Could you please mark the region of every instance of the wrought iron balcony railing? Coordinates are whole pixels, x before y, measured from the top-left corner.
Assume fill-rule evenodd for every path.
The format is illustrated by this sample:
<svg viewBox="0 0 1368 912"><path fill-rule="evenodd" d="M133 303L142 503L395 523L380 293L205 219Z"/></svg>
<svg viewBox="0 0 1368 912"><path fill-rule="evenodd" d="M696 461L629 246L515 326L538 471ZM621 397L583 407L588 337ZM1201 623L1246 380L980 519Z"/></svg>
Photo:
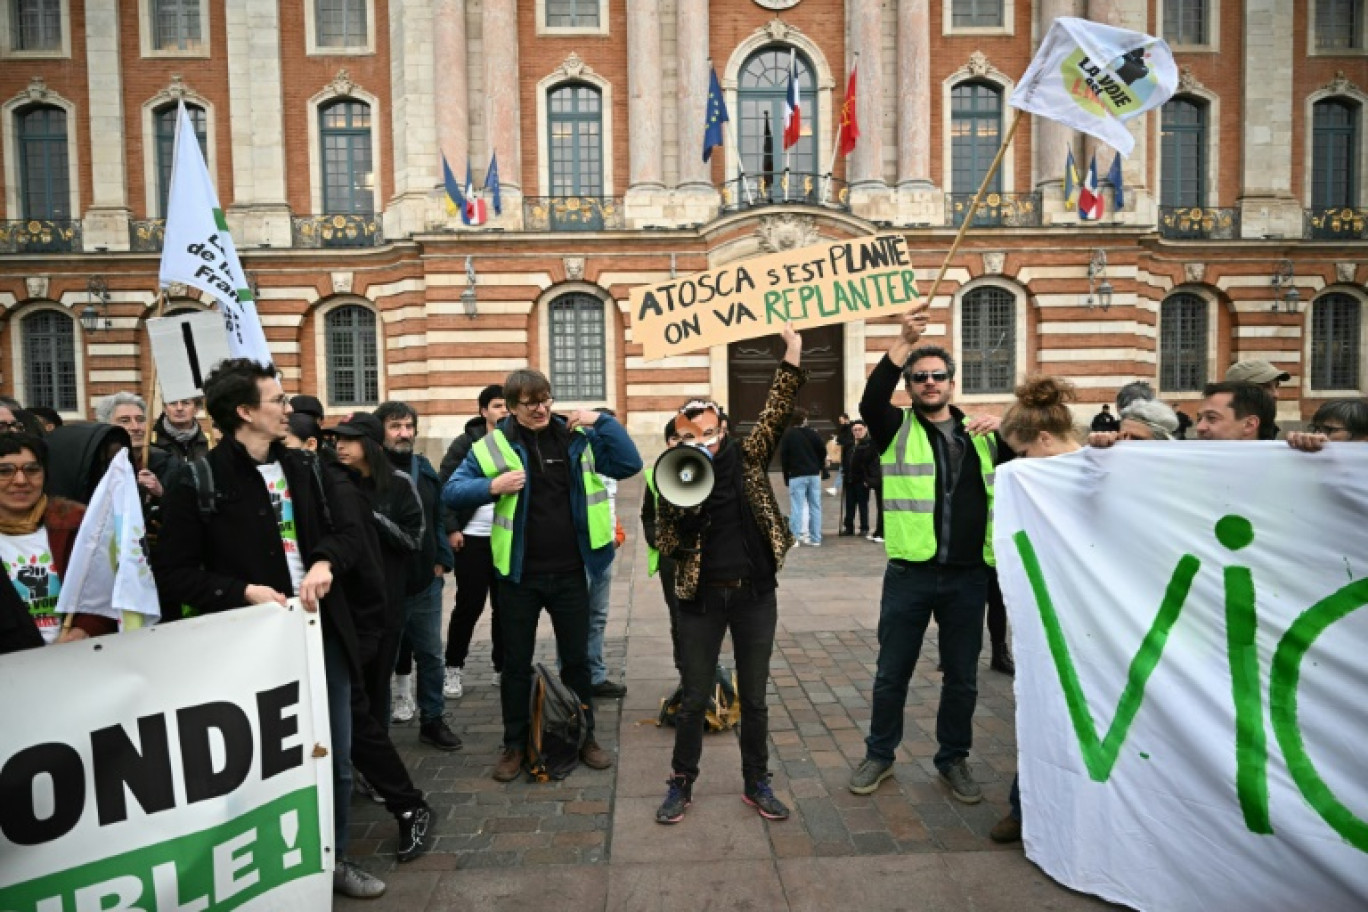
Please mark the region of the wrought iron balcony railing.
<svg viewBox="0 0 1368 912"><path fill-rule="evenodd" d="M972 227L1040 227L1042 223L1041 193L1018 193L986 192L974 216ZM974 197L972 193L947 193L945 199L947 222L957 228L962 226L968 214Z"/></svg>
<svg viewBox="0 0 1368 912"><path fill-rule="evenodd" d="M165 238L166 219L148 219L144 220L134 219L130 221L130 251L137 253L157 253L163 250Z"/></svg>
<svg viewBox="0 0 1368 912"><path fill-rule="evenodd" d="M0 253L54 253L77 252L82 250L82 223L78 220L44 219L0 220Z"/></svg>
<svg viewBox="0 0 1368 912"><path fill-rule="evenodd" d="M621 229L625 227L624 214L621 199L613 197L571 196L554 196L550 197L524 197L524 228L530 231L554 231L583 232Z"/></svg>
<svg viewBox="0 0 1368 912"><path fill-rule="evenodd" d="M791 171L786 174L781 172L750 174L730 180L720 186L723 211L738 211L758 207L791 204L817 206L846 211L850 210L848 184L843 180L825 177L816 173Z"/></svg>
<svg viewBox="0 0 1368 912"><path fill-rule="evenodd" d="M336 214L292 217L292 245L297 248L341 248L374 247L383 243L382 223L380 215L348 214Z"/></svg>
<svg viewBox="0 0 1368 912"><path fill-rule="evenodd" d="M1159 206L1158 232L1163 238L1174 239L1231 240L1240 238L1240 212L1238 208L1186 207Z"/></svg>
<svg viewBox="0 0 1368 912"><path fill-rule="evenodd" d="M1368 208L1344 207L1305 209L1303 238L1311 239L1350 240L1368 240Z"/></svg>

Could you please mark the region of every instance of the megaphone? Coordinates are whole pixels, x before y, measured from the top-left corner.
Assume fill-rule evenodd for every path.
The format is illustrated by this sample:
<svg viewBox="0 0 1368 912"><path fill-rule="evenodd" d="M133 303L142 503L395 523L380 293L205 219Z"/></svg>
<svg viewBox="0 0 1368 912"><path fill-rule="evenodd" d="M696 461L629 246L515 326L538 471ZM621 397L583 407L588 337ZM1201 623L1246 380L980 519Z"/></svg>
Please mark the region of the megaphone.
<svg viewBox="0 0 1368 912"><path fill-rule="evenodd" d="M711 455L705 448L686 445L680 445L664 452L657 460L653 470L656 487L661 497L676 507L688 509L702 504L713 490L715 479Z"/></svg>

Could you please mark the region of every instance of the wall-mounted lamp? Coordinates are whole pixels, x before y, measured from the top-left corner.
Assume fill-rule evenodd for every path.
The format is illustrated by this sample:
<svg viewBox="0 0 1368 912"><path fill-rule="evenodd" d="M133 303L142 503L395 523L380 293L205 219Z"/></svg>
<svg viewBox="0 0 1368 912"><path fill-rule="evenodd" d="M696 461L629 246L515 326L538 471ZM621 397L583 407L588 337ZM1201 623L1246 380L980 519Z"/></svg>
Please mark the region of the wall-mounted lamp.
<svg viewBox="0 0 1368 912"><path fill-rule="evenodd" d="M80 321L85 332L94 333L112 328L112 324L107 315L110 297L106 281L102 275L91 276L87 283L88 303L81 311Z"/></svg>
<svg viewBox="0 0 1368 912"><path fill-rule="evenodd" d="M1107 260L1105 251L1099 248L1094 250L1087 271L1089 289L1085 304L1090 309L1099 306L1105 311L1111 307L1114 288L1106 277Z"/></svg>
<svg viewBox="0 0 1368 912"><path fill-rule="evenodd" d="M467 279L467 284L461 295L461 301L466 315L471 318L477 317L478 307L476 288L477 276L473 263L473 257L467 256L465 262L465 267Z"/></svg>
<svg viewBox="0 0 1368 912"><path fill-rule="evenodd" d="M1290 259L1283 259L1277 265L1271 280L1271 284L1274 290L1274 300L1272 309L1275 313L1283 309L1288 313L1295 313L1299 311L1300 293L1294 284L1294 268Z"/></svg>

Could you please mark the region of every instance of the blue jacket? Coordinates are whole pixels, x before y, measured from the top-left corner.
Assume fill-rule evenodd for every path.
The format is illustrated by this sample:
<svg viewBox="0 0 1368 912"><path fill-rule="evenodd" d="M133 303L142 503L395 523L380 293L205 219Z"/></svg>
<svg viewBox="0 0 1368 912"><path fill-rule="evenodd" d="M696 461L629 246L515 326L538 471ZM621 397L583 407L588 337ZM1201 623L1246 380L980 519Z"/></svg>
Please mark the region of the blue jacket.
<svg viewBox="0 0 1368 912"><path fill-rule="evenodd" d="M612 542L596 551L589 546L587 497L580 481L580 459L587 445L593 445L596 472L619 481L630 478L642 469L643 463L634 443L623 427L611 416L601 415L585 434L572 433L569 445L571 508L581 558L590 574L603 574L615 556ZM472 448L443 489L443 500L447 507L456 510L477 507L494 502L494 496L490 493L491 479L486 477ZM515 584L521 580L529 499L534 495L529 474L527 485L522 489L515 518L510 573L506 578ZM525 466L530 456L517 430L510 432L516 419L508 417L498 425ZM563 418L553 417L555 421L565 422Z"/></svg>

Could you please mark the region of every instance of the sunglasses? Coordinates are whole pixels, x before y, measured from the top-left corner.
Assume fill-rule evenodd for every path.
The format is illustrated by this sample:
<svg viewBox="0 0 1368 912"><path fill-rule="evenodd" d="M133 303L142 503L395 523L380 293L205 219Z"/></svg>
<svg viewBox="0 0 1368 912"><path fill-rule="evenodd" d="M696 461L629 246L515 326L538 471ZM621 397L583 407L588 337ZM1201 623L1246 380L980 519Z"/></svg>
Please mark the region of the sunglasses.
<svg viewBox="0 0 1368 912"><path fill-rule="evenodd" d="M942 370L934 371L918 371L909 373L907 377L910 382L917 383L924 383L929 379L938 382L946 382L950 377L949 372Z"/></svg>

